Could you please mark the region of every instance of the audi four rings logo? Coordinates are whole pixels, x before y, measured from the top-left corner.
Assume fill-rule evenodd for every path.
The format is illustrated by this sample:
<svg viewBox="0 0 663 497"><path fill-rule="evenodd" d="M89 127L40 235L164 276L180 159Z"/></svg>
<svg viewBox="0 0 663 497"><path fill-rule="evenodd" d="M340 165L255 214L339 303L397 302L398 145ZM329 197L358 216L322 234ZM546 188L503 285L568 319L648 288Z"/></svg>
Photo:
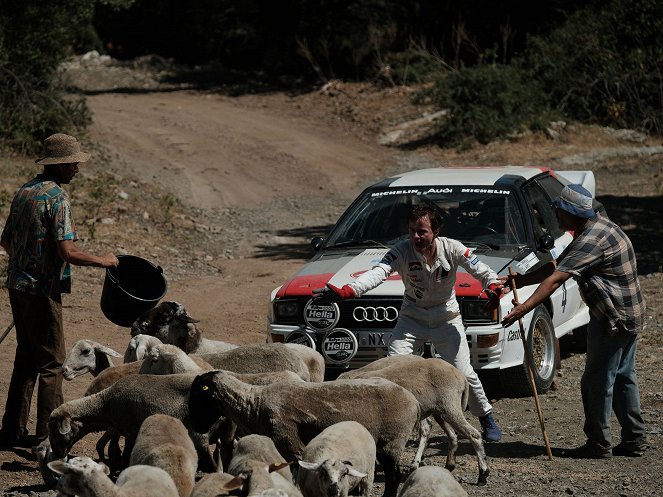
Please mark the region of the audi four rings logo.
<svg viewBox="0 0 663 497"><path fill-rule="evenodd" d="M358 306L353 311L353 318L358 322L394 322L398 317L398 311L394 306L384 307L364 307Z"/></svg>

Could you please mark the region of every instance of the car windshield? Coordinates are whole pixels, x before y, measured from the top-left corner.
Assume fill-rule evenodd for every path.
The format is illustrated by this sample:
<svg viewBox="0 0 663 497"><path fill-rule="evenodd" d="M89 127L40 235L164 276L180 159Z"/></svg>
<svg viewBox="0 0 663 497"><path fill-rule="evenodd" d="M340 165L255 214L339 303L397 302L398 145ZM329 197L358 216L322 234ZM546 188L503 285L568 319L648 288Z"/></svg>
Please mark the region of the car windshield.
<svg viewBox="0 0 663 497"><path fill-rule="evenodd" d="M467 245L482 245L491 247L509 245L522 245L526 243L526 234L521 211L511 190L484 186L431 186L396 189L370 190L362 194L345 213L335 227L327 240L327 247L342 246L391 245L396 241L408 237L407 215L412 206L424 202L431 204L438 209L443 219L442 236L458 239Z"/></svg>

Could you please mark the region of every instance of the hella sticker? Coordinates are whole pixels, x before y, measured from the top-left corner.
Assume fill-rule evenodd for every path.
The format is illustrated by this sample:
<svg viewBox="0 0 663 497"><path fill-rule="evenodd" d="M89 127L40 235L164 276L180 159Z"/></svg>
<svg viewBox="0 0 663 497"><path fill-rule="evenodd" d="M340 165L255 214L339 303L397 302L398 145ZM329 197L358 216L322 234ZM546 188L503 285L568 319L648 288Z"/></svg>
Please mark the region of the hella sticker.
<svg viewBox="0 0 663 497"><path fill-rule="evenodd" d="M287 335L285 338L285 343L291 343L303 345L315 349L315 340L312 338L310 334L302 330L295 330Z"/></svg>
<svg viewBox="0 0 663 497"><path fill-rule="evenodd" d="M322 344L322 354L328 361L337 364L348 363L356 354L358 350L358 344L357 339L351 331L343 328L338 328L328 332L323 339Z"/></svg>
<svg viewBox="0 0 663 497"><path fill-rule="evenodd" d="M340 312L337 303L321 302L320 301L316 302L312 298L306 305L304 309L304 320L309 327L316 331L326 331L332 329L338 323L340 316Z"/></svg>

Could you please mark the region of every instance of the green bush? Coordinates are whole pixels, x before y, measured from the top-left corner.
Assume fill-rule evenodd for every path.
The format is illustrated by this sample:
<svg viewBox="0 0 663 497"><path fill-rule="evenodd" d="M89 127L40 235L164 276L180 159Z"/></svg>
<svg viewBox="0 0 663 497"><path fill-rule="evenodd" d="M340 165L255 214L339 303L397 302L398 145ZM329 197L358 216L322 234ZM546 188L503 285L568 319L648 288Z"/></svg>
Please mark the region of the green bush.
<svg viewBox="0 0 663 497"><path fill-rule="evenodd" d="M663 134L663 3L659 0L614 0L609 3L587 8L570 17L564 25L545 37L534 37L529 40L528 49L520 63L529 69L545 91L552 105L567 115L580 121L595 123L622 128L633 128L657 134Z"/></svg>
<svg viewBox="0 0 663 497"><path fill-rule="evenodd" d="M441 144L454 146L466 143L473 139L483 143L513 135L528 129L540 129L550 116L545 97L538 85L529 79L524 71L512 66L498 65L482 65L447 73L439 78L432 89L429 96L435 106L448 111L447 117L442 121L440 130L437 136Z"/></svg>

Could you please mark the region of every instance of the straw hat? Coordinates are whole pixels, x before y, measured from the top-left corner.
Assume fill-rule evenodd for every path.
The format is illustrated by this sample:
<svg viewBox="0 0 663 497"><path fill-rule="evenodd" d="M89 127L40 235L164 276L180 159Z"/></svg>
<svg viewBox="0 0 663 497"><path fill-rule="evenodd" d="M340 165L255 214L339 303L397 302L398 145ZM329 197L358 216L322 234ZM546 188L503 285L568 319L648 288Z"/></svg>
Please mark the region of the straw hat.
<svg viewBox="0 0 663 497"><path fill-rule="evenodd" d="M50 136L44 140L44 147L47 154L45 157L36 160L35 163L44 165L55 164L60 164L85 162L90 158L90 154L81 151L80 144L76 138L67 134L57 133Z"/></svg>

